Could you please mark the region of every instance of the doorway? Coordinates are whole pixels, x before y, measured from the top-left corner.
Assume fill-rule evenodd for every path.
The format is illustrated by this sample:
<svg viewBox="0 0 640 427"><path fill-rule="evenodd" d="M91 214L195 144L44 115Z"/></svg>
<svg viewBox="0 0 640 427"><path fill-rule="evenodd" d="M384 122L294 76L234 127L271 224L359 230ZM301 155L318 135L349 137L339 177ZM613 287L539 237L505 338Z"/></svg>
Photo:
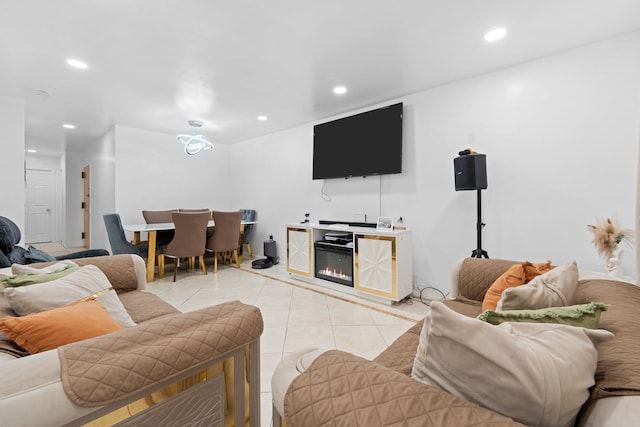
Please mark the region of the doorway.
<svg viewBox="0 0 640 427"><path fill-rule="evenodd" d="M83 185L83 200L82 204L83 214L83 233L82 231L83 246L86 250L90 248L90 166L86 165L83 169L82 173Z"/></svg>
<svg viewBox="0 0 640 427"><path fill-rule="evenodd" d="M54 209L56 205L55 200L55 179L53 170L26 169L25 177L26 183L26 207L25 230L25 243L31 243L52 242L54 235L54 226L57 213Z"/></svg>

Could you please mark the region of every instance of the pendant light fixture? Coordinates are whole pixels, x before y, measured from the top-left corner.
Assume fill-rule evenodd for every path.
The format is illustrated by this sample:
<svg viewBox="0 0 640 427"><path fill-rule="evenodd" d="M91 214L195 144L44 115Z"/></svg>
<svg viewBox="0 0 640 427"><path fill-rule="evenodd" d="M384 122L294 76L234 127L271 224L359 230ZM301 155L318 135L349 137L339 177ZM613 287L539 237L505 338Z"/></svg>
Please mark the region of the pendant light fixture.
<svg viewBox="0 0 640 427"><path fill-rule="evenodd" d="M187 134L180 134L176 136L178 141L184 144L184 150L187 155L194 155L199 153L205 150L209 150L214 148L213 144L202 134L191 135ZM201 121L193 120L189 120L188 123L191 127L201 128L203 124Z"/></svg>

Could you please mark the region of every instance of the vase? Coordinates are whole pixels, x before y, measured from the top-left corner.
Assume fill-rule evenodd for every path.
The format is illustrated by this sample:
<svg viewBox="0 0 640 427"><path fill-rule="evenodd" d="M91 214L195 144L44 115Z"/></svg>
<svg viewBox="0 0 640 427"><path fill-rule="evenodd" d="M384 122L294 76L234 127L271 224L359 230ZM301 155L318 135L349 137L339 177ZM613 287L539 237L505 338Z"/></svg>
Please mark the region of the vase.
<svg viewBox="0 0 640 427"><path fill-rule="evenodd" d="M621 264L621 261L623 253L622 249L618 249L613 252L612 256L605 258L605 274L610 277L622 277L623 275Z"/></svg>

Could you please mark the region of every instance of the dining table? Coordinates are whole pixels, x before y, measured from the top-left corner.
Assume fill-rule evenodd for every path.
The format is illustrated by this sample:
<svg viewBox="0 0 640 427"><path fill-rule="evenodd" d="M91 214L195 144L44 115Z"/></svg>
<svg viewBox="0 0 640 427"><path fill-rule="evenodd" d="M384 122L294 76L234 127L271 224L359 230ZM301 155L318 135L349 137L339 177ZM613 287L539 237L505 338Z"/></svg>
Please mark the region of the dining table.
<svg viewBox="0 0 640 427"><path fill-rule="evenodd" d="M157 231L174 230L175 226L173 222L165 223L133 224L123 225L123 229L133 233L133 244L141 244L141 233L148 233L148 253L146 270L148 283L154 281L155 275L156 241ZM257 221L249 221L241 220L240 231L239 248L242 249L242 244L244 237L244 228L246 225L257 224ZM238 262L242 264L242 250L238 250ZM215 222L211 219L206 227L210 228L215 226Z"/></svg>

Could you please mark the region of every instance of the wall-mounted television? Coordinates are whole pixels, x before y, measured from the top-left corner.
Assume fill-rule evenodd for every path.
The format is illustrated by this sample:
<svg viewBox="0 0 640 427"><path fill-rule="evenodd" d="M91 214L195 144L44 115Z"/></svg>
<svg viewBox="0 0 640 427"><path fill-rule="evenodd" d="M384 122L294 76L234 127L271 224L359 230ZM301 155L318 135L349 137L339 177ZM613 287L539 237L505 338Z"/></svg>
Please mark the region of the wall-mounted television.
<svg viewBox="0 0 640 427"><path fill-rule="evenodd" d="M313 179L347 178L351 177L402 173L402 131L403 103L398 103L321 124L314 125L313 170Z"/></svg>

